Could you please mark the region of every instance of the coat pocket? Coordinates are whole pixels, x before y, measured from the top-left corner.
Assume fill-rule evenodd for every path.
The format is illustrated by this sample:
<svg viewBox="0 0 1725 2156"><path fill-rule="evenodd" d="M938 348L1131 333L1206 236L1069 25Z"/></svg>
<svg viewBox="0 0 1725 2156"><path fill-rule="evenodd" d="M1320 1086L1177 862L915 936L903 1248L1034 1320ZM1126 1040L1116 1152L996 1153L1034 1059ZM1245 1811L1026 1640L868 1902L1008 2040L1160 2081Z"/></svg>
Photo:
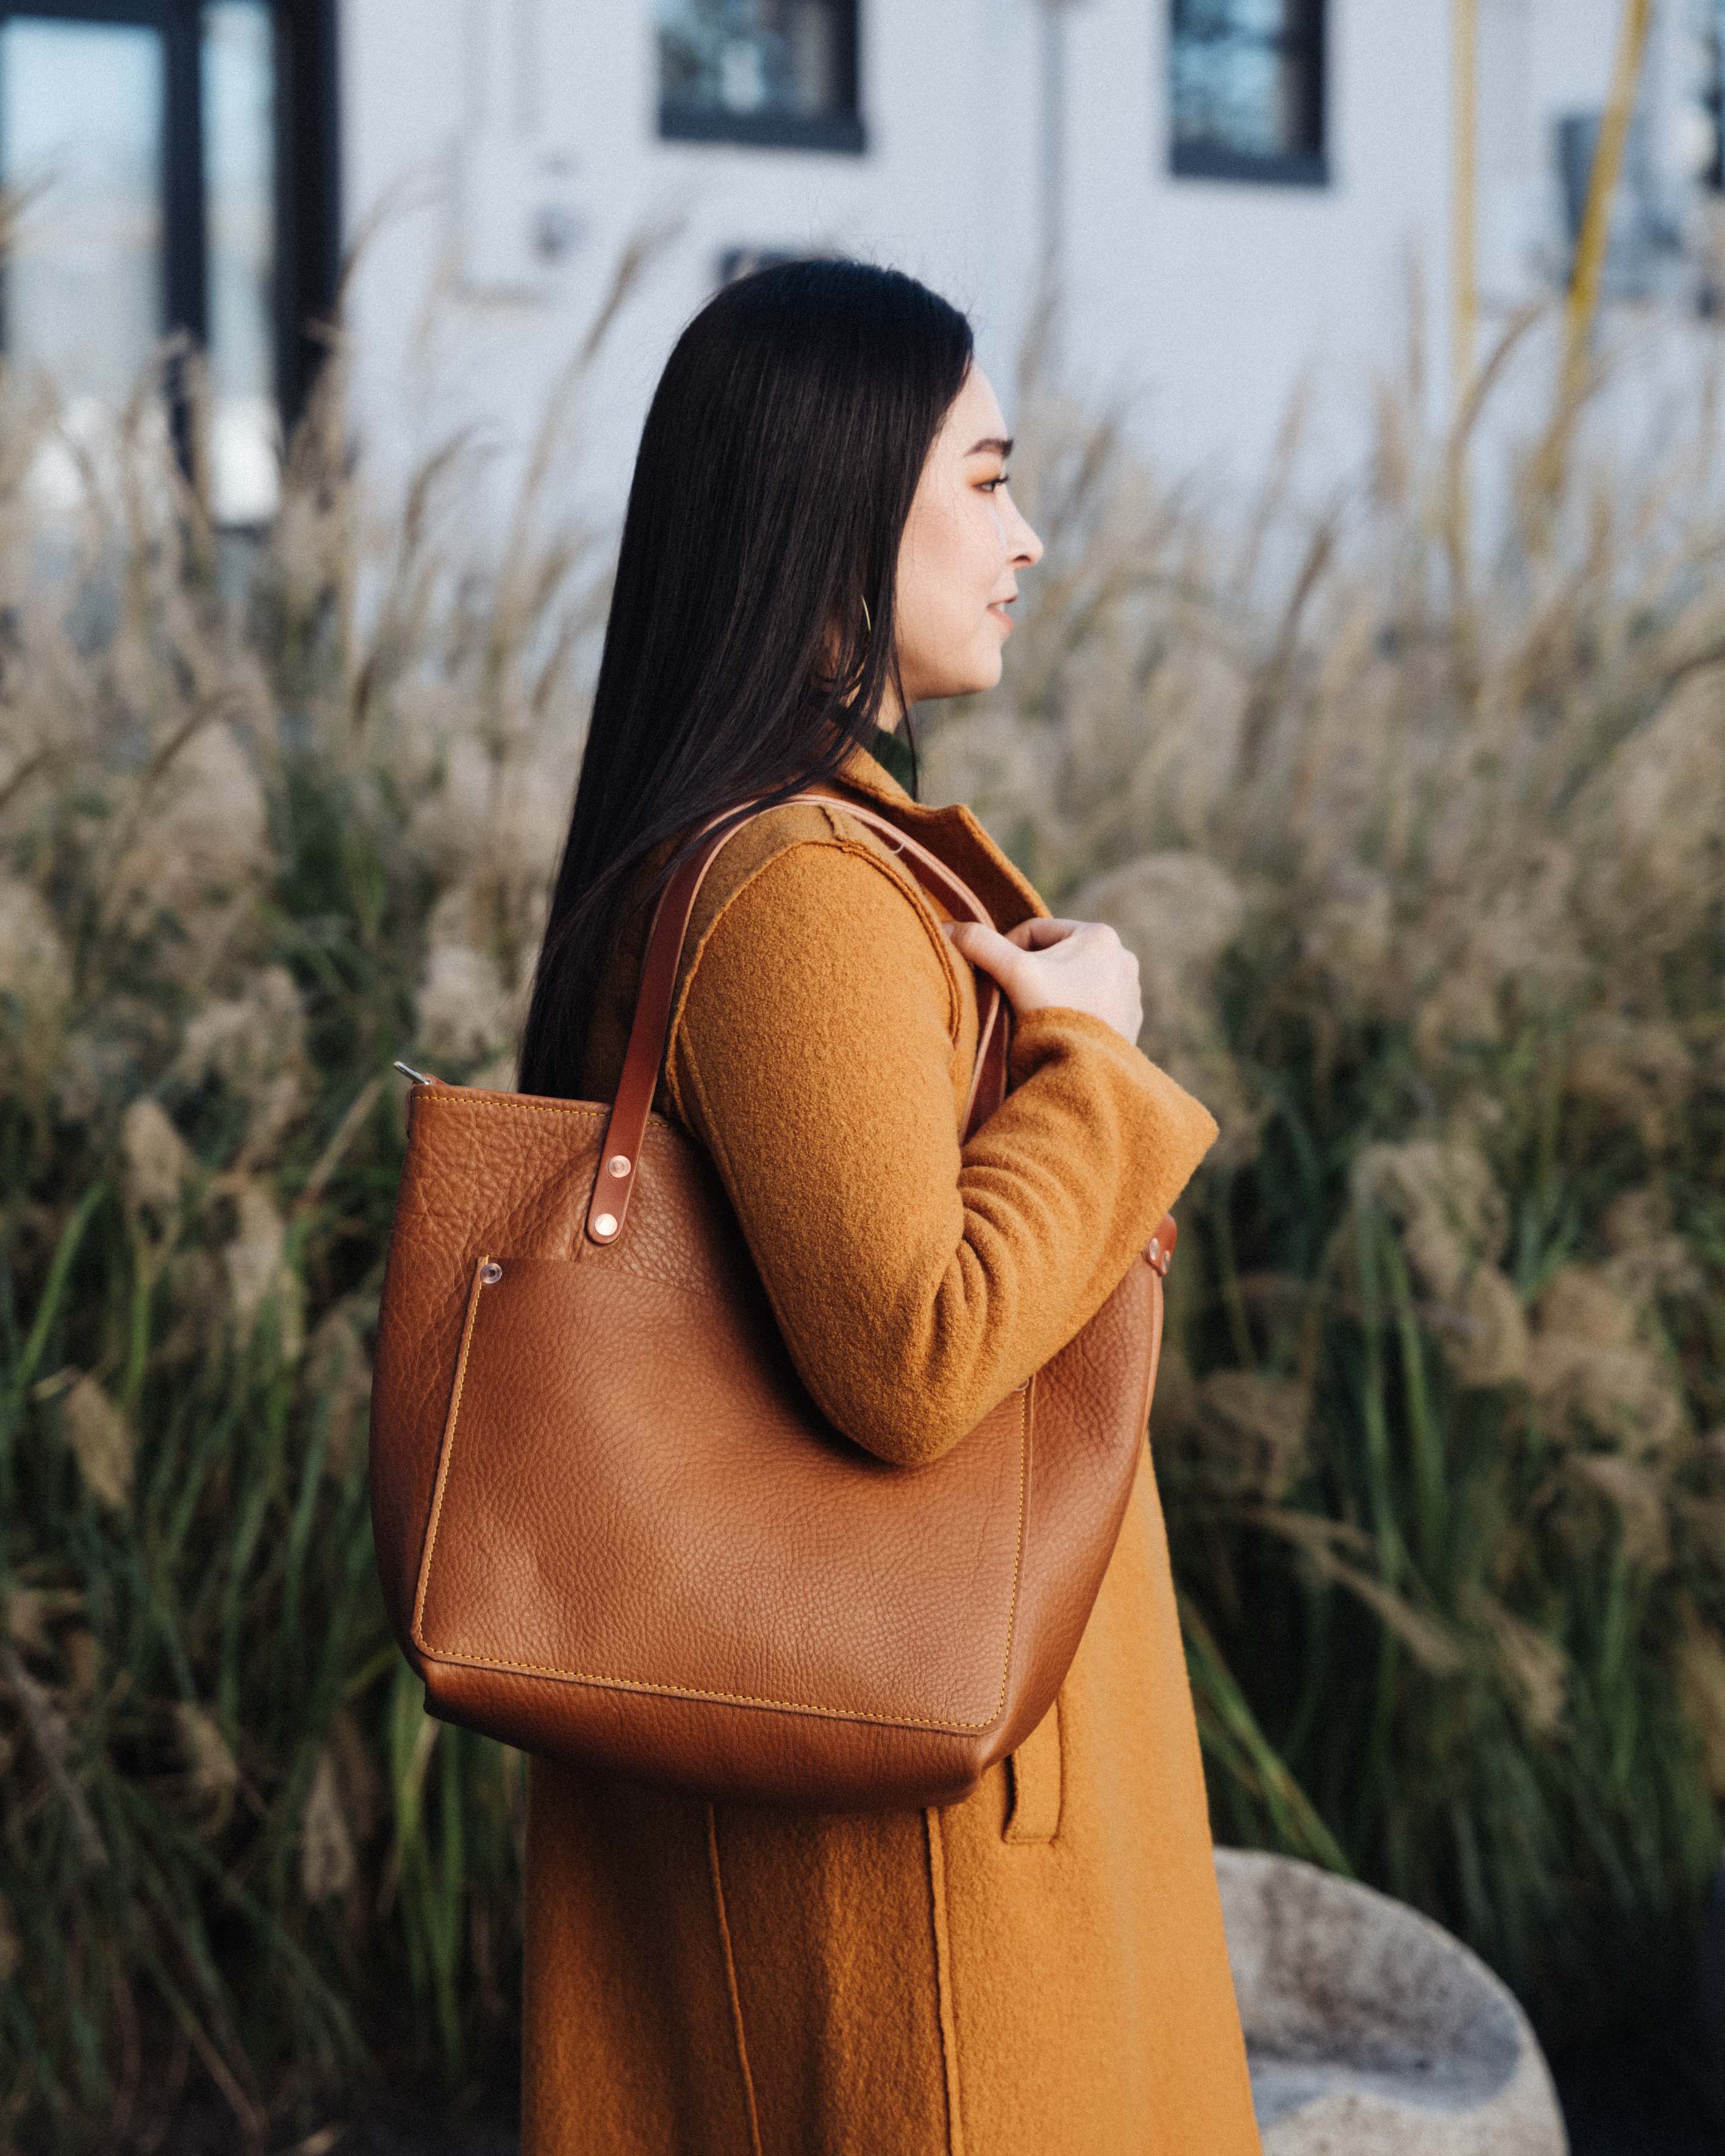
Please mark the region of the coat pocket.
<svg viewBox="0 0 1725 2156"><path fill-rule="evenodd" d="M1054 1841L1059 1831L1063 1793L1060 1699L1058 1696L1045 1717L1009 1757L1010 1801L1002 1838L1009 1843L1045 1844Z"/></svg>

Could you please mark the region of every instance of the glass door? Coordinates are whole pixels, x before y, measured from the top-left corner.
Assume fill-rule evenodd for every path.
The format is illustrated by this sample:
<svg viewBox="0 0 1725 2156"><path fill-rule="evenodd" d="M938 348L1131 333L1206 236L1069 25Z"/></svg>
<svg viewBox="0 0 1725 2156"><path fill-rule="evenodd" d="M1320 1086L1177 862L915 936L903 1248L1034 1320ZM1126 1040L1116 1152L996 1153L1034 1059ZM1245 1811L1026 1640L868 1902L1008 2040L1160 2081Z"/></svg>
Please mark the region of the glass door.
<svg viewBox="0 0 1725 2156"><path fill-rule="evenodd" d="M205 352L211 389L205 464L212 513L223 525L266 521L279 501L281 412L299 400L308 365L307 318L327 300L334 280L332 2L280 11L267 0L54 0L13 8L0 3L0 184L9 203L0 274L0 337L9 366L47 377L73 429L98 428L138 384L167 331L187 331ZM285 80L294 82L306 108L291 116L284 108Z"/></svg>
<svg viewBox="0 0 1725 2156"><path fill-rule="evenodd" d="M211 485L219 521L258 523L273 514L279 493L280 452L275 294L276 270L275 118L276 92L271 20L266 0L218 0L205 8L201 56L205 220L206 345L211 376Z"/></svg>
<svg viewBox="0 0 1725 2156"><path fill-rule="evenodd" d="M12 363L47 374L61 391L72 421L93 401L112 404L134 387L166 326L164 176L165 57L159 33L141 25L13 18L0 25L0 176L14 203L4 274L4 344Z"/></svg>

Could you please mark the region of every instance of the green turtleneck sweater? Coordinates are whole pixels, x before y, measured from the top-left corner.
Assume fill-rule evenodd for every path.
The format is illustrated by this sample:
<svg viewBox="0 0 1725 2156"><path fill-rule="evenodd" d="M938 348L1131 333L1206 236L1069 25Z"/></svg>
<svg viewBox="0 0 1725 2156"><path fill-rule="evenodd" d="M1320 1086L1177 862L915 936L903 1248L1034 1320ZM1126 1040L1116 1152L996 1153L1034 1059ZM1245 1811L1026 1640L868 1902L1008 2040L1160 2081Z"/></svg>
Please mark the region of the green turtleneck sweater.
<svg viewBox="0 0 1725 2156"><path fill-rule="evenodd" d="M916 791L913 754L909 742L902 732L884 729L877 726L871 738L865 744L870 753L903 786L914 795Z"/></svg>

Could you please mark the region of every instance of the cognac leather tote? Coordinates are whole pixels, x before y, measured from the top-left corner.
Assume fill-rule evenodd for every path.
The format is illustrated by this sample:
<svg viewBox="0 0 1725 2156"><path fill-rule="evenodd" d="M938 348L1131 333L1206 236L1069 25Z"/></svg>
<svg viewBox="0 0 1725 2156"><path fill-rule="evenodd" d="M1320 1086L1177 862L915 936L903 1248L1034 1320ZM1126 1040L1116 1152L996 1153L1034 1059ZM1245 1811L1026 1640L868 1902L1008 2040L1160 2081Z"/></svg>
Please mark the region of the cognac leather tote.
<svg viewBox="0 0 1725 2156"><path fill-rule="evenodd" d="M1169 1219L1084 1329L934 1463L910 1470L882 1462L826 1421L798 1378L726 1197L701 1147L650 1109L666 1044L679 957L702 875L754 804L713 822L665 889L652 921L621 1080L610 1105L455 1086L416 1075L382 1301L371 1416L371 1491L377 1558L391 1621L434 1714L537 1753L716 1797L852 1810L952 1801L1028 1736L1050 1707L1077 1648L1120 1528L1144 1442L1160 1343ZM992 979L979 976L979 1048L964 1125L968 1137L1004 1095L1008 1009ZM952 870L884 817L845 800L957 917L988 921L987 910Z"/></svg>

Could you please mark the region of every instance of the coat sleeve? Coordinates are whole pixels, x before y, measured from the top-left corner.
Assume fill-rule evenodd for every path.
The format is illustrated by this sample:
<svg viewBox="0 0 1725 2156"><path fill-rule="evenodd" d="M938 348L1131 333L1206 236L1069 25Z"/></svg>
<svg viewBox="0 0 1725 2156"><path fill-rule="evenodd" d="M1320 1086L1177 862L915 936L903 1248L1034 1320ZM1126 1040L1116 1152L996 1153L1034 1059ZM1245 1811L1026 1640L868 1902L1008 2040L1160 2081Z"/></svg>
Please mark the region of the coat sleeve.
<svg viewBox="0 0 1725 2156"><path fill-rule="evenodd" d="M1081 1329L1117 1286L1217 1133L1208 1111L1102 1021L1072 1009L1042 1010L1015 1024L1006 1101L963 1146L955 1109L959 1002L953 954L932 913L871 849L832 839L799 842L775 855L731 896L707 929L685 979L665 1075L675 1111L706 1145L727 1190L796 1366L821 1410L846 1435L888 1461L916 1466L934 1460Z"/></svg>

